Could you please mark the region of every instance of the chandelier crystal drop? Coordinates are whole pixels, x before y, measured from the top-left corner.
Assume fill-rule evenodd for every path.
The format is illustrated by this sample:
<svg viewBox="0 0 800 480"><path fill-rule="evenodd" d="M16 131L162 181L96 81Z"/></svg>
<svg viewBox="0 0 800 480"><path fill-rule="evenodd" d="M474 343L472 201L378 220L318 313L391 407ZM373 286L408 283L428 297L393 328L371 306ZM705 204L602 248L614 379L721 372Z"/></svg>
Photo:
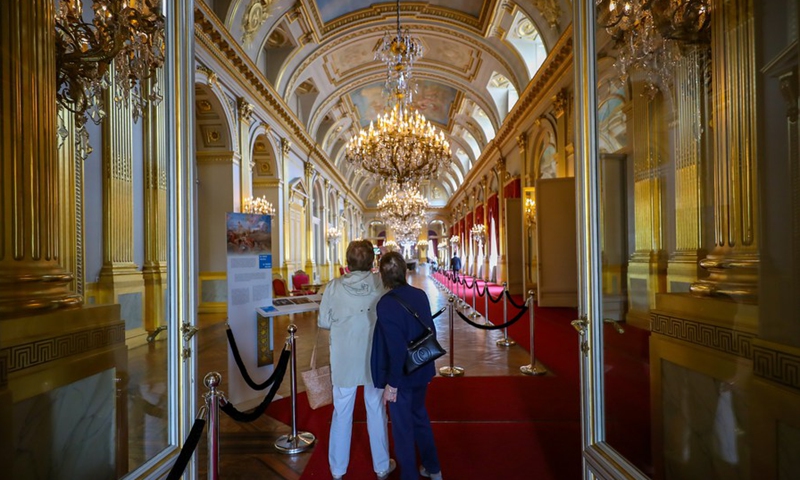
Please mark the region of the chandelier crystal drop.
<svg viewBox="0 0 800 480"><path fill-rule="evenodd" d="M385 185L403 185L437 177L451 161L451 148L443 132L439 131L419 112L410 107L414 88L411 82L413 63L423 54L422 44L400 28L400 5L397 1L397 30L394 36L387 34L375 58L387 64L386 92L389 99L389 105L384 115L378 117L377 122L371 122L368 129L362 129L348 141L345 158L362 171Z"/></svg>
<svg viewBox="0 0 800 480"><path fill-rule="evenodd" d="M164 26L165 20L159 0L94 0L91 5L95 16L90 24L83 20L83 0L59 0L55 18L57 102L63 107L78 114L77 119L79 126L84 124L87 115L97 124L104 117L107 106L103 104L102 93L113 82L116 88L115 102L120 102L127 106L131 104L134 120L138 120L148 102L159 103L162 98L154 81L147 87L143 85L144 81L153 77L156 71L164 62Z"/></svg>

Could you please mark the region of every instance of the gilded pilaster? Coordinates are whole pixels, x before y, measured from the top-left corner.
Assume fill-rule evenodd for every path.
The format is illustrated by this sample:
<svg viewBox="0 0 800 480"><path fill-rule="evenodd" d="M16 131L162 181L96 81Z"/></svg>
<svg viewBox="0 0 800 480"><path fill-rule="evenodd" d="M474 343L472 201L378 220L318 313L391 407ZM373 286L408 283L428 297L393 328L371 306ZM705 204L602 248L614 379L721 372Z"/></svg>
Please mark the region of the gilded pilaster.
<svg viewBox="0 0 800 480"><path fill-rule="evenodd" d="M309 198L305 210L305 225L306 247L305 271L313 278L313 274L316 262L314 256L313 214L313 182L316 172L316 170L310 162L306 162L304 166L305 177L306 185L308 189Z"/></svg>
<svg viewBox="0 0 800 480"><path fill-rule="evenodd" d="M703 223L704 199L703 173L705 161L704 154L707 135L705 127L707 123L707 94L705 68L709 59L707 49L703 47L688 47L674 72L676 90L674 103L676 108L674 152L675 216L675 251L671 253L668 264L667 287L668 291L685 291L691 283L696 282L699 276L699 262L705 255L703 238L704 228Z"/></svg>
<svg viewBox="0 0 800 480"><path fill-rule="evenodd" d="M651 99L642 96L640 101L634 102L634 111L632 125L633 131L634 195L635 249L629 263L628 290L630 308L626 319L636 326L646 328L649 324L649 310L655 307L656 294L666 292L666 256L663 250L663 159L660 152L664 151L665 143L658 125L663 121L663 98L659 96Z"/></svg>
<svg viewBox="0 0 800 480"><path fill-rule="evenodd" d="M280 214L282 221L283 243L283 261L281 265L280 274L288 282L290 278L290 271L288 250L291 240L290 215L290 188L288 188L288 167L291 144L289 140L285 138L280 138L281 156L281 160L279 168L281 169L281 177L284 181L282 190L283 208Z"/></svg>
<svg viewBox="0 0 800 480"><path fill-rule="evenodd" d="M701 280L691 286L691 292L702 295L724 295L751 302L757 302L759 256L758 252L757 175L756 153L758 148L757 115L755 22L753 0L732 0L725 2L717 2L711 16L712 44L712 58L721 59L712 63L712 89L718 101L714 103L713 158L714 212L714 248L700 264L710 273L708 279Z"/></svg>
<svg viewBox="0 0 800 480"><path fill-rule="evenodd" d="M59 263L59 211L57 202L61 200L58 159L56 151L55 57L53 1L45 0L31 0L22 2L2 2L0 9L0 85L0 149L2 192L0 196L0 211L3 219L0 223L0 313L18 313L62 306L80 305L81 296L72 292L70 286L74 276Z"/></svg>
<svg viewBox="0 0 800 480"><path fill-rule="evenodd" d="M483 191L484 204L483 209L483 218L484 232L486 232L484 243L484 252L483 279L487 282L490 278L490 263L489 259L490 245L491 240L490 237L488 208L489 190L489 180L485 177L480 181L480 186Z"/></svg>
<svg viewBox="0 0 800 480"><path fill-rule="evenodd" d="M134 207L132 174L133 128L131 109L122 102L115 101L115 97L122 93L117 91L114 79L114 68L109 71L110 78L109 87L104 94L105 104L110 106L102 125L103 191L103 263L98 284L100 303L120 303L120 294L143 294L143 278L134 263L133 252L134 245L133 218ZM126 318L125 321L139 323L141 319ZM140 296L139 305L143 302Z"/></svg>
<svg viewBox="0 0 800 480"><path fill-rule="evenodd" d="M507 281L507 243L505 221L506 223L505 200L505 190L504 185L507 174L506 169L505 159L500 158L495 165L493 170L498 180L498 227L499 243L498 248L499 252L496 275L497 277L496 281L499 285Z"/></svg>
<svg viewBox="0 0 800 480"><path fill-rule="evenodd" d="M238 137L240 142L239 150L241 158L240 177L240 193L239 204L242 205L245 198L249 198L253 197L253 169L255 165L253 158L253 151L249 143L250 135L249 133L252 122L252 115L255 107L244 99L240 97L237 101L237 108L239 116L238 129L239 127L239 133Z"/></svg>
<svg viewBox="0 0 800 480"><path fill-rule="evenodd" d="M83 236L83 164L91 148L88 143L88 136L83 126L79 126L74 113L61 106L58 110L59 139L58 148L58 193L59 197L57 202L59 225L58 229L59 239L58 243L59 247L58 258L65 271L74 272L74 277L69 289L80 295L84 295L84 275L83 271L84 259Z"/></svg>
<svg viewBox="0 0 800 480"><path fill-rule="evenodd" d="M320 219L321 223L321 227L324 245L325 258L319 260L322 262L320 269L320 279L324 284L332 278L331 265L331 249L336 247L330 244L327 239L327 235L328 229L332 226L329 222L330 212L329 198L331 189L329 180L325 179L323 182L323 187L322 208L323 212Z"/></svg>
<svg viewBox="0 0 800 480"><path fill-rule="evenodd" d="M144 216L144 261L142 272L145 290L144 311L144 329L151 333L160 326L166 325L164 298L167 286L166 272L167 266L167 159L165 113L164 101L157 104L149 102L146 107L143 123L143 156L144 190L143 204ZM163 69L158 69L155 79L159 85L165 85ZM148 80L144 88L149 88L152 80Z"/></svg>

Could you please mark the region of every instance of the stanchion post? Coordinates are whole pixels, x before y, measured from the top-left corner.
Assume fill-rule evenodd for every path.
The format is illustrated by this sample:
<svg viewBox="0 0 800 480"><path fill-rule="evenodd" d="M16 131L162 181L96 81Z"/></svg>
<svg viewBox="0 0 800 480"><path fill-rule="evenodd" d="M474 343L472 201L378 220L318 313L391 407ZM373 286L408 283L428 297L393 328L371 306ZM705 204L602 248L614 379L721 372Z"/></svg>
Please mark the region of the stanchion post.
<svg viewBox="0 0 800 480"><path fill-rule="evenodd" d="M291 403L291 414L292 428L291 435L283 435L276 440L275 447L279 452L287 454L294 454L302 452L311 447L315 441L315 437L312 433L306 432L298 432L297 427L297 378L296 355L296 338L295 334L297 330L296 325L290 324L288 328L290 348L291 355L290 360Z"/></svg>
<svg viewBox="0 0 800 480"><path fill-rule="evenodd" d="M207 439L208 455L207 474L209 480L219 480L219 404L223 392L216 390L221 383L222 375L216 372L210 372L204 376L204 384L209 390L205 395L205 406L207 410Z"/></svg>
<svg viewBox="0 0 800 480"><path fill-rule="evenodd" d="M477 292L478 292L477 281L477 277L473 277L473 286L472 303L472 307L473 311L475 311Z"/></svg>
<svg viewBox="0 0 800 480"><path fill-rule="evenodd" d="M488 282L487 280L484 284L484 308L485 306L484 315L484 324L486 325L490 325L491 323L489 320L489 308L488 310L489 304L488 302L489 298L488 286Z"/></svg>
<svg viewBox="0 0 800 480"><path fill-rule="evenodd" d="M515 345L516 343L514 340L508 337L508 327L504 327L503 330L504 334L503 338L496 341L496 345L504 347L509 347ZM503 318L502 323L508 322L508 316L507 312L508 308L507 285L507 282L503 282Z"/></svg>
<svg viewBox="0 0 800 480"><path fill-rule="evenodd" d="M464 375L464 369L459 366L454 366L454 315L455 306L454 308L455 297L451 295L448 299L450 337L449 342L449 365L441 367L439 370L440 375L448 377L452 377Z"/></svg>
<svg viewBox="0 0 800 480"><path fill-rule="evenodd" d="M534 376L546 374L547 370L541 365L537 363L534 351L534 322L535 318L534 307L534 291L530 290L528 293L528 302L530 325L530 364L519 367L522 374Z"/></svg>

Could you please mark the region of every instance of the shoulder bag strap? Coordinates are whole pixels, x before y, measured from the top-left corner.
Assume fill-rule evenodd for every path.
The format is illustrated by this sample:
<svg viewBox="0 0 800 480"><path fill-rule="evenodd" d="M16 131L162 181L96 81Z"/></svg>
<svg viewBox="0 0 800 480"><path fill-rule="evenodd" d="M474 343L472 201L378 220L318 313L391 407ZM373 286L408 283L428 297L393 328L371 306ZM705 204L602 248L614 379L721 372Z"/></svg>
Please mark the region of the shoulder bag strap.
<svg viewBox="0 0 800 480"><path fill-rule="evenodd" d="M432 330L428 326L424 324L417 313L417 312L411 309L406 302L393 292L389 292L389 296L390 295L406 310L427 330Z"/></svg>

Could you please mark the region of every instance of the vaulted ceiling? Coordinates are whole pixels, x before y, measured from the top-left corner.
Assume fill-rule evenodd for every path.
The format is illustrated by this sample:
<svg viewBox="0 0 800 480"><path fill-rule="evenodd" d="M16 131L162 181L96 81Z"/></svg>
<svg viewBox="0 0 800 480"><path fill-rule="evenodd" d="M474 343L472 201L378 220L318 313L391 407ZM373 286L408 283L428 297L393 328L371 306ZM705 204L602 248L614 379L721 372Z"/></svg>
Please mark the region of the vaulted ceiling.
<svg viewBox="0 0 800 480"><path fill-rule="evenodd" d="M382 195L382 188L373 180L358 173L345 159L345 147L348 140L384 110L383 84L386 78L386 66L374 58L383 36L396 30L397 3L367 0L205 0L303 123L308 131L368 206L373 206ZM401 26L420 40L425 49L423 57L414 66L413 75L418 86L413 105L449 137L453 153L452 166L423 188L433 205L442 205L461 182L501 124L519 93L523 90L570 19L571 8L568 0L535 0L514 2L509 0L429 0L399 3Z"/></svg>

